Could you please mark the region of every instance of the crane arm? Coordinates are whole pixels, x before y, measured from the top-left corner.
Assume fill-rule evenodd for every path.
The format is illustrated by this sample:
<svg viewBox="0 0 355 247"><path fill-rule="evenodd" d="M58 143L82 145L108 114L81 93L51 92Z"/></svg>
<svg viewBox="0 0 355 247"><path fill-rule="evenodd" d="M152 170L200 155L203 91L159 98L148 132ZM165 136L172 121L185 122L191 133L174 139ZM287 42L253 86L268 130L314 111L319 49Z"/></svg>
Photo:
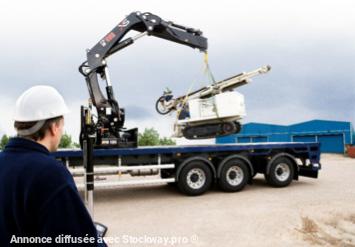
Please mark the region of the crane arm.
<svg viewBox="0 0 355 247"><path fill-rule="evenodd" d="M87 51L87 60L79 66L79 71L85 78L92 103L97 110L98 116L96 127L97 132L102 136L114 136L114 138L120 138L120 132L124 125L125 113L123 108L120 108L118 102L115 97L113 91L106 60L111 55L132 44L138 39L146 35L153 36L201 50L202 51L207 51L207 39L203 36L200 30L173 23L174 22L164 20L154 14L148 13L132 12L99 41L93 48ZM101 90L98 75L106 82L106 98ZM128 32L133 30L138 32L139 34L135 36L123 39Z"/></svg>

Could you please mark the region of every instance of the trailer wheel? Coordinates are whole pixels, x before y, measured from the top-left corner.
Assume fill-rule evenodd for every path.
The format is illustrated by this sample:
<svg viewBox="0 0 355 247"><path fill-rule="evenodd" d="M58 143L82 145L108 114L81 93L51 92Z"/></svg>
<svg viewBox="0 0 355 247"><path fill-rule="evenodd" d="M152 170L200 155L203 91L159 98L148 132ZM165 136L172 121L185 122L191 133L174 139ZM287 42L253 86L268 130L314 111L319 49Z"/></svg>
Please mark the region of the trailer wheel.
<svg viewBox="0 0 355 247"><path fill-rule="evenodd" d="M292 163L289 158L281 157L273 161L270 166L269 173L264 175L268 183L269 184L275 187L284 187L289 185L292 181L294 174L294 168Z"/></svg>
<svg viewBox="0 0 355 247"><path fill-rule="evenodd" d="M178 181L178 186L181 192L185 193L185 194L193 196L200 195L207 191L211 185L212 181L212 173L209 167L204 163L200 161L192 161L183 167L180 173Z"/></svg>
<svg viewBox="0 0 355 247"><path fill-rule="evenodd" d="M239 159L232 159L223 165L221 172L220 177L218 181L220 187L223 191L230 192L236 192L242 190L248 182L250 175L249 170L245 162Z"/></svg>

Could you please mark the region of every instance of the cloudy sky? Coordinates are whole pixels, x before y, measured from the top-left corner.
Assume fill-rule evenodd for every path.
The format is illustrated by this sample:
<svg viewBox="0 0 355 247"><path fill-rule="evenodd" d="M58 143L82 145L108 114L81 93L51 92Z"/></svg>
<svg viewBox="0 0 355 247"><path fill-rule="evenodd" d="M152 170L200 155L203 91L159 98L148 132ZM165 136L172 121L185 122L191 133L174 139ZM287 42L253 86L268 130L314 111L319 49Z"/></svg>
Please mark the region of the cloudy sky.
<svg viewBox="0 0 355 247"><path fill-rule="evenodd" d="M0 83L0 134L15 134L12 125L12 112L17 97L29 87L38 84L47 84L56 87L64 96L73 112L67 116L66 131L76 137L79 132L79 105L87 103L88 93L84 79L77 71L78 65L85 60L85 49L93 46L131 11L151 12L167 20L201 29L209 41L209 60L212 71L218 80L268 64L272 65L272 72L255 78L251 84L239 89L245 96L248 115L243 122L260 122L280 124L288 124L315 119L325 119L355 122L355 2L342 0L315 0L287 1L283 0L217 1L165 1L161 0L139 1L94 1L88 0L66 1L34 1L0 0L1 64ZM154 109L154 103L167 85L177 95L184 94L193 82L196 87L205 85L207 79L203 74L203 55L196 50L170 42L152 37L144 37L131 46L117 53L108 60L115 92L120 104L127 109L126 127L154 127L167 137L171 134L173 118L158 115Z"/></svg>

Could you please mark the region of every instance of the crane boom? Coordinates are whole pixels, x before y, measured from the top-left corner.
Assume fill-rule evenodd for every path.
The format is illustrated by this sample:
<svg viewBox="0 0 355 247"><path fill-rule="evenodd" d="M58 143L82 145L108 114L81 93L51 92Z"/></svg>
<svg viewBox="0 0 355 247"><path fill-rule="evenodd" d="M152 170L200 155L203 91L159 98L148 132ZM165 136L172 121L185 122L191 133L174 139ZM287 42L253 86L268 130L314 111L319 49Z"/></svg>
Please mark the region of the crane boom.
<svg viewBox="0 0 355 247"><path fill-rule="evenodd" d="M99 41L93 48L87 51L87 60L80 65L79 71L85 78L88 87L91 103L97 110L97 122L93 121L92 116L88 116L90 108L82 107L82 129L80 139L82 140L87 133L96 134L96 146L105 147L124 147L137 145L137 129L128 130L124 130L125 113L124 109L120 107L117 100L114 95L106 60L108 57L132 44L138 39L146 35L153 36L184 45L207 52L207 39L203 36L200 30L173 23L174 22L162 20L159 16L150 13L132 12ZM99 77L106 81L106 97L101 90L99 83ZM123 39L129 31L136 31L140 33L135 36Z"/></svg>

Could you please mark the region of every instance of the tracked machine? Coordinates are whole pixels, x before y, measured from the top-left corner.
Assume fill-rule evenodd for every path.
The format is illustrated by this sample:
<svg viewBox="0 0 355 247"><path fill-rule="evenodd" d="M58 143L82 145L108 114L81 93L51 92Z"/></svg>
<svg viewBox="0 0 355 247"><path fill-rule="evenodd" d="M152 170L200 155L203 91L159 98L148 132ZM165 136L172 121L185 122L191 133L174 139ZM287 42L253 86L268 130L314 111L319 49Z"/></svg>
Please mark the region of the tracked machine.
<svg viewBox="0 0 355 247"><path fill-rule="evenodd" d="M156 102L156 108L157 112L163 115L175 111L177 116L174 128L174 137L184 137L188 139L199 139L212 138L234 134L240 132L241 128L240 120L246 116L244 97L241 93L233 90L236 88L242 86L251 82L251 78L257 75L266 73L272 68L268 65L249 72L244 72L229 78L211 84L182 96L174 98L172 92L168 88Z"/></svg>

